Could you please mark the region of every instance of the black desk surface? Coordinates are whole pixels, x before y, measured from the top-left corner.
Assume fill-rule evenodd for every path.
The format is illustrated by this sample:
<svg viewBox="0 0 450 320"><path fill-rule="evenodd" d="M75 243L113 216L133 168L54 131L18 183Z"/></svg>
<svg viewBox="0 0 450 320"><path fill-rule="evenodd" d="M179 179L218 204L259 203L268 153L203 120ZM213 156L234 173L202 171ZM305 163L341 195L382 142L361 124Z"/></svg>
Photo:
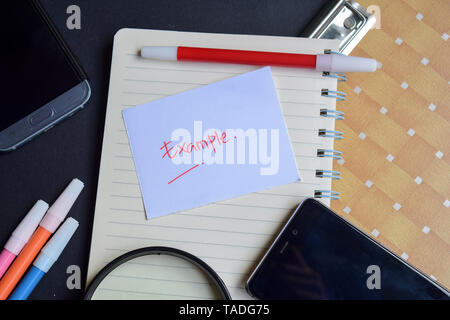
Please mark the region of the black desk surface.
<svg viewBox="0 0 450 320"><path fill-rule="evenodd" d="M113 36L120 29L125 27L204 32L297 36L327 1L323 0L170 0L41 0L43 5L74 53L79 59L89 78L92 89L92 97L83 111L13 152L0 155L0 245L2 246L26 213L39 198L51 204L74 176L85 182L85 189L69 214L80 222L80 227L64 252L30 297L30 299L80 299L83 295L87 268L94 211L109 78ZM82 290L69 290L65 284L68 277L66 270L69 265L77 265L81 268ZM74 4L81 8L81 30L70 30L66 27L67 7Z"/></svg>

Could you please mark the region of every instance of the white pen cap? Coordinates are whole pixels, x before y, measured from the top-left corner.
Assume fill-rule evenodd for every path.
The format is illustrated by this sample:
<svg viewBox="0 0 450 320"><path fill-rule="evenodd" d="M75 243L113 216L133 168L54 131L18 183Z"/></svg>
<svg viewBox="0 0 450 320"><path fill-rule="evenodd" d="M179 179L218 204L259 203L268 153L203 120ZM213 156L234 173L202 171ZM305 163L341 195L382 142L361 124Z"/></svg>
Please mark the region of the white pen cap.
<svg viewBox="0 0 450 320"><path fill-rule="evenodd" d="M29 240L36 229L39 223L50 206L42 200L38 200L22 221L20 223L13 232L11 236L4 247L6 249L10 252L17 256Z"/></svg>
<svg viewBox="0 0 450 320"><path fill-rule="evenodd" d="M69 217L61 226L56 232L45 246L44 246L36 260L34 261L33 265L42 271L46 273L56 261L66 246L78 227L79 223L74 218Z"/></svg>
<svg viewBox="0 0 450 320"><path fill-rule="evenodd" d="M377 61L374 59L359 57L349 56L338 54L318 54L316 62L316 70L320 71L335 72L372 72L376 71L377 67Z"/></svg>
<svg viewBox="0 0 450 320"><path fill-rule="evenodd" d="M84 187L84 184L78 179L73 179L63 192L53 204L49 209L47 213L40 224L40 226L53 233L58 227L65 218L79 195Z"/></svg>
<svg viewBox="0 0 450 320"><path fill-rule="evenodd" d="M150 59L163 60L172 60L176 61L177 57L178 47L172 46L149 46L145 47L142 47L140 53L141 53L141 57Z"/></svg>

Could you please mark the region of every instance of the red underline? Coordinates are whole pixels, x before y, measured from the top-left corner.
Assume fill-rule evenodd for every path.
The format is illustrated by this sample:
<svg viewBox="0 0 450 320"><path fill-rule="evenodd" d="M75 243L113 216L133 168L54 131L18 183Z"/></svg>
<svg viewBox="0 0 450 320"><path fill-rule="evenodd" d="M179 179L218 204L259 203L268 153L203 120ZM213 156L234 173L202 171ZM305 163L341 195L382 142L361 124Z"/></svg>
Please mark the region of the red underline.
<svg viewBox="0 0 450 320"><path fill-rule="evenodd" d="M194 169L200 165L198 164L194 166L181 174L169 182L167 183L169 184L173 182L190 171Z"/></svg>

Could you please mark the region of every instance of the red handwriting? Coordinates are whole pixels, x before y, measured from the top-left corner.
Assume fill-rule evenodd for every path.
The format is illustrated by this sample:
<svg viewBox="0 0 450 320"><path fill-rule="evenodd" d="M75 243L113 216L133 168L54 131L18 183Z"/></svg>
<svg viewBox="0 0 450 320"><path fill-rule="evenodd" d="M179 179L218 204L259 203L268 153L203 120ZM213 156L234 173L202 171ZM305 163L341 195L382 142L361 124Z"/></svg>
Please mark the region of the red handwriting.
<svg viewBox="0 0 450 320"><path fill-rule="evenodd" d="M216 152L216 145L221 145L226 143L231 139L227 139L226 132L222 132L220 136L216 130L213 135L209 135L204 139L197 141L193 143L191 142L187 145L185 141L183 144L179 144L175 146L170 146L173 141L164 141L163 146L159 149L164 151L162 158L168 156L169 159L172 159L184 152L189 154L196 151L200 151L206 149L212 149L215 154Z"/></svg>
<svg viewBox="0 0 450 320"><path fill-rule="evenodd" d="M170 184L185 174L194 169L198 167L200 165L198 164L194 166L181 174L176 177L172 180L167 183ZM202 164L204 164L203 162Z"/></svg>
<svg viewBox="0 0 450 320"><path fill-rule="evenodd" d="M180 155L184 152L188 154L197 151L201 151L205 149L212 149L215 154L216 152L216 145L220 146L221 145L226 143L231 140L227 138L226 132L223 132L219 135L218 131L214 131L214 134L208 136L204 139L191 143L186 144L186 142L171 147L172 141L164 141L162 147L159 149L164 152L162 158L168 157L170 160ZM187 173L191 171L200 165L198 164L187 170L168 182L169 185Z"/></svg>

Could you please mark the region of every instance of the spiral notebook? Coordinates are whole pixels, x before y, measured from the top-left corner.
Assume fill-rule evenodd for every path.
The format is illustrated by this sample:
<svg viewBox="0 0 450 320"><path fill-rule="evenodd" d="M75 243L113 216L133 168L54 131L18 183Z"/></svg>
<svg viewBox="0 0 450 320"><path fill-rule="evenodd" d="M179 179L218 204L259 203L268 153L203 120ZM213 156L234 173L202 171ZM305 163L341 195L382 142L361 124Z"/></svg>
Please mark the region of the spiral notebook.
<svg viewBox="0 0 450 320"><path fill-rule="evenodd" d="M334 130L335 120L344 118L336 108L336 100L344 99L346 95L337 91L337 80L345 80L345 74L325 74L312 70L277 67L272 67L272 72L302 181L181 212L158 218L147 220L121 111L126 108L171 95L257 69L257 66L157 61L146 60L138 57L141 46L172 46L176 45L317 54L338 48L339 41L267 36L233 35L131 29L122 29L115 35L107 110L88 274L88 283L109 262L125 252L145 246L168 246L187 251L201 258L219 274L228 287L234 300L249 298L244 288L247 278L293 210L306 197L315 197L327 205L339 195L331 190L331 180L340 178L340 173L333 170L333 161L341 157L340 152L333 149L334 140L343 138L341 133ZM142 270L133 290L126 289L126 293L135 299L172 298L191 298L185 292L192 292L186 288L190 284L181 282L174 286L168 284L178 280L165 278L164 270L155 266L152 271ZM131 280L124 275L109 282L103 293L102 298L119 298L124 293L123 282ZM197 297L204 297L205 292L197 282Z"/></svg>

